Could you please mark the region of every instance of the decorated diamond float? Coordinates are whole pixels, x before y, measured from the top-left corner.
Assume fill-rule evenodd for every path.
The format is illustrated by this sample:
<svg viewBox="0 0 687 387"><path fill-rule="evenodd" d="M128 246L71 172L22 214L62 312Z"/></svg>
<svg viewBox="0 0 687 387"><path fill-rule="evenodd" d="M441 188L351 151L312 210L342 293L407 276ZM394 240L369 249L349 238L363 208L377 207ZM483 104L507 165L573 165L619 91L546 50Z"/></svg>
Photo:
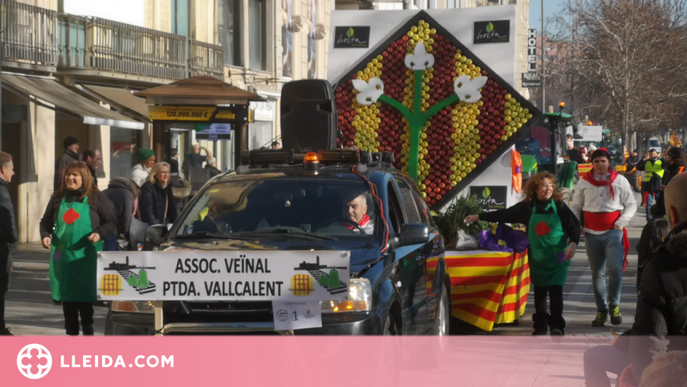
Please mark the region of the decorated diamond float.
<svg viewBox="0 0 687 387"><path fill-rule="evenodd" d="M530 126L537 121L539 112L425 12L420 12L387 41L370 54L336 84L336 97L339 127L343 134L343 146L373 151L387 151L395 154L395 166L409 174L418 184L426 201L435 208L441 207L462 191L481 173L529 131Z"/></svg>

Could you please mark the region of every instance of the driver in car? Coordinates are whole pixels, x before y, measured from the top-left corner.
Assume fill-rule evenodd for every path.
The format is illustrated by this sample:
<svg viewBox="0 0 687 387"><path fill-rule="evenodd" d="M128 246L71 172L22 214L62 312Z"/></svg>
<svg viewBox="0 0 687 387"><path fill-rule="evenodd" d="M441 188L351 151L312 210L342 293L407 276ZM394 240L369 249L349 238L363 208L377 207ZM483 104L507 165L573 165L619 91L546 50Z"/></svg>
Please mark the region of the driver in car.
<svg viewBox="0 0 687 387"><path fill-rule="evenodd" d="M366 194L357 194L352 200L348 201L344 204L344 217L346 220L343 224L344 226L353 231L359 233L361 229L367 236L373 234L374 228L374 222L372 221L367 213L368 208Z"/></svg>

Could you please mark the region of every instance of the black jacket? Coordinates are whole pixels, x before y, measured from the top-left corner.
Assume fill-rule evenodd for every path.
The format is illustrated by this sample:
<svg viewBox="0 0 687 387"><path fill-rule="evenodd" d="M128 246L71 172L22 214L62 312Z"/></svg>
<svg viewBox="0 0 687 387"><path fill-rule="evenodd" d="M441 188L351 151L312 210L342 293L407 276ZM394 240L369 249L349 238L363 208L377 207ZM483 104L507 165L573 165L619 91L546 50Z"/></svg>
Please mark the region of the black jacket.
<svg viewBox="0 0 687 387"><path fill-rule="evenodd" d="M162 224L164 222L165 212L167 212L167 220L170 224L175 221L177 216L176 199L174 198L171 183L164 188L157 182L153 184L147 180L141 188L139 203L139 207L142 219L142 221L150 225Z"/></svg>
<svg viewBox="0 0 687 387"><path fill-rule="evenodd" d="M93 182L95 187L98 187L98 185L96 171L89 165L87 165L88 168L90 172L93 179Z"/></svg>
<svg viewBox="0 0 687 387"><path fill-rule="evenodd" d="M179 164L178 160L172 157L168 157L168 159L167 161L170 165L170 170L171 174L178 174L179 172Z"/></svg>
<svg viewBox="0 0 687 387"><path fill-rule="evenodd" d="M537 204L537 213L553 213L553 209L545 210L550 202L541 202L536 200L530 203L522 201L504 210L479 214L479 219L485 221L491 222L512 223L519 223L528 226L533 210L533 203ZM581 227L578 219L564 202L555 202L556 206L562 225L564 232L571 242L579 243L581 231Z"/></svg>
<svg viewBox="0 0 687 387"><path fill-rule="evenodd" d="M639 287L635 321L631 330L629 348L632 360L632 373L638 386L641 382L641 375L648 365L652 363L654 355L670 350L687 350L687 337L674 337L669 339L669 336L687 336L687 221L674 228L667 238L665 243L655 251L645 267Z"/></svg>
<svg viewBox="0 0 687 387"><path fill-rule="evenodd" d="M209 164L206 164L204 168L210 171L210 178L211 178L222 173L220 170L215 167Z"/></svg>
<svg viewBox="0 0 687 387"><path fill-rule="evenodd" d="M186 178L189 179L190 171L196 169L203 169L203 163L206 162L206 156L200 154L190 153L186 155L184 162L182 166L182 170Z"/></svg>
<svg viewBox="0 0 687 387"><path fill-rule="evenodd" d="M115 180L109 184L107 189L103 192L110 199L114 214L117 220L117 231L118 235L127 235L131 223L135 197L127 185Z"/></svg>
<svg viewBox="0 0 687 387"><path fill-rule="evenodd" d="M110 202L106 195L100 191L92 195L90 206L90 217L93 230L100 235L101 241L116 231L116 219ZM58 215L62 197L58 197L53 195L48 204L40 223L40 230L41 238L51 237L54 227L57 214ZM77 201L81 201L82 191L66 191L64 200L68 203Z"/></svg>
<svg viewBox="0 0 687 387"><path fill-rule="evenodd" d="M665 187L669 183L671 179L678 175L679 173L683 172L685 168L685 164L684 160L680 160L675 163L671 165L667 165L664 171L664 174L662 182L662 186ZM658 216L662 217L666 215L665 202L665 194L663 188L658 194L655 202L655 206L658 206Z"/></svg>
<svg viewBox="0 0 687 387"><path fill-rule="evenodd" d="M12 251L14 250L18 238L17 233L14 208L8 188L8 184L4 179L0 178L0 257L4 257Z"/></svg>
<svg viewBox="0 0 687 387"><path fill-rule="evenodd" d="M672 164L666 164L666 165L662 182L663 187L667 186L671 179L675 177L685 169L685 161L681 159Z"/></svg>
<svg viewBox="0 0 687 387"><path fill-rule="evenodd" d="M54 182L54 191L58 190L64 178L64 172L67 166L71 163L75 161L80 161L81 159L80 155L70 152L69 150L65 150L64 154L56 161L55 169Z"/></svg>
<svg viewBox="0 0 687 387"><path fill-rule="evenodd" d="M631 172L632 168L633 168L638 165L641 161L641 157L638 155L636 156L631 156L626 160L627 170L628 173Z"/></svg>

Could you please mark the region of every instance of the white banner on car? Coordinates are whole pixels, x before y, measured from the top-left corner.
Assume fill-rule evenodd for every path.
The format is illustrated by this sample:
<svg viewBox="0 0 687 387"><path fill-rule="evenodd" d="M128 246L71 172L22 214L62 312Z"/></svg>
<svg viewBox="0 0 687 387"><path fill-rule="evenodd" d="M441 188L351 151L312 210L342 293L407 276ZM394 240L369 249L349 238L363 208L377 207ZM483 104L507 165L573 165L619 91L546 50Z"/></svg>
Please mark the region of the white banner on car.
<svg viewBox="0 0 687 387"><path fill-rule="evenodd" d="M350 253L346 251L276 251L248 250L234 251L110 252L100 252L97 264L97 295L99 300L134 300L163 301L167 300L208 301L341 300L349 295Z"/></svg>

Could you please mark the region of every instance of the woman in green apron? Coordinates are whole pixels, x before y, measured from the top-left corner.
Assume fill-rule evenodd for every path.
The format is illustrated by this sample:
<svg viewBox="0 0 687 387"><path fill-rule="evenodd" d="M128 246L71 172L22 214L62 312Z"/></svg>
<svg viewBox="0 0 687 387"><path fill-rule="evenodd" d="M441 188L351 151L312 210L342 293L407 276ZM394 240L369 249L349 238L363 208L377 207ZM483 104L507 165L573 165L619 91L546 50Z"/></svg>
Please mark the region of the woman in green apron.
<svg viewBox="0 0 687 387"><path fill-rule="evenodd" d="M40 230L43 247L51 250L49 270L52 296L55 301L62 303L64 312L66 333L72 335L79 335L79 314L84 335L93 335L93 303L96 299L96 266L97 252L102 250L103 240L116 229L116 219L110 202L107 197L94 186L92 177L85 163L81 162L73 162L67 166L61 187L52 195L40 224Z"/></svg>
<svg viewBox="0 0 687 387"><path fill-rule="evenodd" d="M562 315L563 309L563 286L566 282L568 270L580 239L581 227L579 221L565 203L561 200L561 196L556 189L555 177L547 172L542 172L530 179L523 190L523 200L510 208L499 211L467 216L464 222L469 223L481 220L491 222L518 223L527 225L529 244L529 255L530 277L535 296L534 335L546 335L550 327L552 335L564 335L565 321ZM547 311L547 294L550 299L550 315Z"/></svg>

